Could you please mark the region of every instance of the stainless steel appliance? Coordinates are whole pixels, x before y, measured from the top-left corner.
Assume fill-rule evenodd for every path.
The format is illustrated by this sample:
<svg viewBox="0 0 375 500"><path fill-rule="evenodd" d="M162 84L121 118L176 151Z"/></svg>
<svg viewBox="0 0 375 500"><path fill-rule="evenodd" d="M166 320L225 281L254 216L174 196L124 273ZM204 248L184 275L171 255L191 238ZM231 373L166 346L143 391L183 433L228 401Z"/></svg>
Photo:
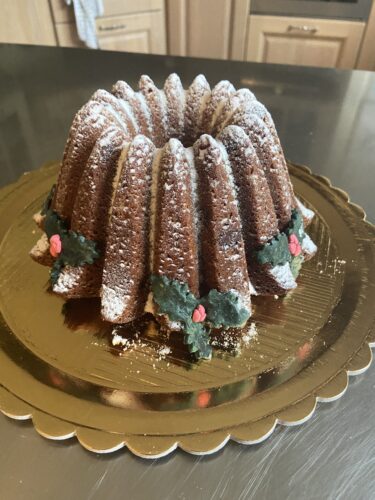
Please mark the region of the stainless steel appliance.
<svg viewBox="0 0 375 500"><path fill-rule="evenodd" d="M280 0L251 0L251 14L266 14L286 16L310 17L323 18L348 19L367 21L370 12L372 0Z"/></svg>

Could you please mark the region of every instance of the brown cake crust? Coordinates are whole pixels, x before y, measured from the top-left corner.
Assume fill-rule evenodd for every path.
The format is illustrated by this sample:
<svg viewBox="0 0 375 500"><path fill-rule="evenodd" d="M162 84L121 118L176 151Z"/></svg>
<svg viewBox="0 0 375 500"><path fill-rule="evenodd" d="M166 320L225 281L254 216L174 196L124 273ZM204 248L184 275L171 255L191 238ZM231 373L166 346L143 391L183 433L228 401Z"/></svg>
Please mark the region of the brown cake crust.
<svg viewBox="0 0 375 500"><path fill-rule="evenodd" d="M237 191L237 195L239 204L245 243L247 242L251 250L264 244L273 237L278 234L278 224L276 215L273 206L272 198L265 174L250 139L240 127L231 125L227 127L218 135L217 140L221 141L227 151L229 158Z"/></svg>
<svg viewBox="0 0 375 500"><path fill-rule="evenodd" d="M152 137L155 146L159 148L163 146L167 139L167 132L168 128L166 102L164 95L155 85L151 78L146 75L142 75L139 82L139 88L148 106L151 117L153 134Z"/></svg>
<svg viewBox="0 0 375 500"><path fill-rule="evenodd" d="M200 131L200 135L204 133L211 133L215 124L217 118L220 114L225 104L229 99L231 95L235 93L235 89L233 85L227 80L223 80L218 83L212 90L211 95L204 109L202 117L202 122Z"/></svg>
<svg viewBox="0 0 375 500"><path fill-rule="evenodd" d="M193 81L186 94L185 122L184 133L184 140L185 144L190 145L196 140L201 129L202 117L204 107L211 94L210 90L210 86L206 79L203 75L198 75Z"/></svg>
<svg viewBox="0 0 375 500"><path fill-rule="evenodd" d="M211 289L215 289L221 292L236 290L242 298L245 305L250 308L250 281L248 276L244 244L238 206L234 187L225 151L216 140L206 133L199 138L194 145L194 154L197 167L198 190L202 216L201 225L202 277L202 294L206 294Z"/></svg>
<svg viewBox="0 0 375 500"><path fill-rule="evenodd" d="M244 89L240 89L230 95L228 99L226 100L218 117L214 125L212 133L215 137L226 125L232 124L232 117L235 116L238 111L245 109L246 105L256 100L255 96L249 89L245 88Z"/></svg>
<svg viewBox="0 0 375 500"><path fill-rule="evenodd" d="M71 218L71 230L81 234L86 238L97 242L102 257L104 253L110 206L112 199L112 183L116 173L117 162L122 148L125 143L126 137L122 131L115 127L108 127L102 134L96 143L84 169L78 189ZM103 257L94 262L94 264L80 267L66 267L61 271L59 280L52 290L67 297L88 297L99 296L102 277Z"/></svg>
<svg viewBox="0 0 375 500"><path fill-rule="evenodd" d="M138 133L139 133L148 137L152 137L152 126L150 113L146 102L143 95L134 91L125 81L119 81L112 87L112 92L115 97L120 98L127 103L134 114L135 120L138 126Z"/></svg>
<svg viewBox="0 0 375 500"><path fill-rule="evenodd" d="M278 223L273 206L272 198L267 180L255 150L249 138L241 128L236 126L228 126L219 134L218 138L224 145L228 153L236 187L240 211L248 271L251 282L258 294L283 295L289 290L288 282L281 282L268 271L272 268L268 265L259 265L254 256L254 251L266 243L279 233L278 228ZM290 284L293 289L295 284L292 280Z"/></svg>
<svg viewBox="0 0 375 500"><path fill-rule="evenodd" d="M289 195L291 196L293 208L299 208L295 199L293 188L289 175L288 168L286 164L285 158L281 144L276 129L274 122L271 115L264 105L255 99L254 101L246 103L245 108L246 113L255 114L262 119L272 134L274 146L277 151L280 162L286 174L288 181Z"/></svg>
<svg viewBox="0 0 375 500"><path fill-rule="evenodd" d="M242 113L237 115L234 120L235 124L241 127L249 137L255 149L265 174L271 193L280 231L284 230L291 218L291 211L294 205L294 200L290 189L289 176L283 165L280 153L274 142L271 132L262 120L257 115L253 114Z"/></svg>
<svg viewBox="0 0 375 500"><path fill-rule="evenodd" d="M205 76L199 75L185 92L178 76L172 73L167 79L161 91L148 76L141 77L138 91L134 91L126 82L118 81L110 93L99 89L74 118L65 150L52 206L70 229L97 243L102 256L90 265L63 268L53 290L66 297L101 296L103 317L110 322L127 322L139 317L151 305L149 281L153 273L187 284L192 292L198 296L206 295L212 289L224 292L231 290L239 294L245 306L250 308L250 293L281 295L296 286L289 262L273 267L259 264L253 253L286 228L291 219L292 209L299 209L307 226L313 215L295 197L281 145L271 115L247 88L236 91L229 81L221 81L211 90ZM48 238L45 234L30 253L40 263L52 263ZM303 257L308 260L315 252L317 247L306 236L301 243Z"/></svg>
<svg viewBox="0 0 375 500"><path fill-rule="evenodd" d="M173 73L165 80L164 89L167 103L168 123L168 138L180 138L183 136L184 126L185 100L185 92L178 74Z"/></svg>
<svg viewBox="0 0 375 500"><path fill-rule="evenodd" d="M98 89L93 95L91 99L94 101L103 103L111 107L112 110L119 115L118 121L127 133L129 140L136 135L138 131L138 127L126 104L124 100L116 98L115 96L103 89Z"/></svg>
<svg viewBox="0 0 375 500"><path fill-rule="evenodd" d="M159 166L158 184L155 219L154 240L153 274L158 275L163 275L173 280L188 284L190 291L197 296L199 295L199 270L197 244L197 229L194 217L194 204L191 171L184 147L178 139L170 139L162 151Z"/></svg>
<svg viewBox="0 0 375 500"><path fill-rule="evenodd" d="M115 323L126 323L142 315L146 303L149 286L148 282L149 274L149 244L151 187L152 165L155 147L151 141L144 136L138 135L123 152L119 161L119 179L115 188L106 246L106 255L103 273L103 281L101 294L102 300L102 315L105 320Z"/></svg>
<svg viewBox="0 0 375 500"><path fill-rule="evenodd" d="M112 115L102 104L90 100L76 115L70 130L68 142L64 154L60 170L53 202L52 207L64 219L69 223L80 180L95 143L100 134L112 123Z"/></svg>

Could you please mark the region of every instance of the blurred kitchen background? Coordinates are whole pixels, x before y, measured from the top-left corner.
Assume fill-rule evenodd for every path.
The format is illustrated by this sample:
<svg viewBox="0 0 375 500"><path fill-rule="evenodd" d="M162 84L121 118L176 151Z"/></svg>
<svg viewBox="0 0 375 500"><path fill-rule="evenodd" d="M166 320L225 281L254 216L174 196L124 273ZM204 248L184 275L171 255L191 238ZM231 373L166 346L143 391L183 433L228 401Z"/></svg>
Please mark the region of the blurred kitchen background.
<svg viewBox="0 0 375 500"><path fill-rule="evenodd" d="M373 158L374 143L375 89L373 73L360 71L338 71L334 68L355 68L375 70L375 3L368 0L331 1L315 0L124 0L74 0L70 6L63 0L0 0L0 42L6 42L36 45L0 45L0 164L2 185L14 181L23 171L37 168L46 161L60 159L72 118L97 88L110 89L114 82L123 77L134 89L141 73L148 73L160 88L170 71L177 71L186 87L198 73L204 73L212 86L223 78L228 78L236 88L249 87L270 111L276 124L286 156L293 161L307 164L317 173L330 172L333 181L344 189L349 188L354 201L366 205L359 194L369 190L368 199L372 199L373 184L369 181L375 164L360 158ZM39 45L79 47L96 46L101 50L53 50ZM138 52L189 56L193 58L149 57ZM228 60L259 61L282 64L244 64ZM85 43L78 38L77 25L86 39ZM228 63L220 64L212 58L225 59ZM323 70L308 66L327 66ZM124 55L120 51L135 52Z"/></svg>
<svg viewBox="0 0 375 500"><path fill-rule="evenodd" d="M0 42L77 47L89 46L103 50L175 55L299 65L375 70L375 0L153 0L0 0Z"/></svg>

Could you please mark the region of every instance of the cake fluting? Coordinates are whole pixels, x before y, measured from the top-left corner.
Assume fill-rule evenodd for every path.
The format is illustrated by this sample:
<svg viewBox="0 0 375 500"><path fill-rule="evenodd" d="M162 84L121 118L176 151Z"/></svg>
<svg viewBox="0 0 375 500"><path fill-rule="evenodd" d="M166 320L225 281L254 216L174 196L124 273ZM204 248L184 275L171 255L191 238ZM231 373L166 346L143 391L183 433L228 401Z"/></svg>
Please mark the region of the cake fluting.
<svg viewBox="0 0 375 500"><path fill-rule="evenodd" d="M197 76L189 88L184 90L179 77L172 73L161 90L148 76L141 76L138 92L122 81L115 83L111 93L99 89L76 115L70 130L57 183L35 220L45 232L30 253L37 262L51 266L51 290L67 298L100 297L103 319L112 323L125 323L138 319L147 311L163 324L182 332L190 351L201 357L210 357L209 339L210 327L241 327L251 315L251 295L283 295L297 286L296 280L301 264L315 253L316 247L304 231L314 214L295 197L279 139L271 115L249 89L236 90L229 81L221 81L212 90L204 75Z"/></svg>

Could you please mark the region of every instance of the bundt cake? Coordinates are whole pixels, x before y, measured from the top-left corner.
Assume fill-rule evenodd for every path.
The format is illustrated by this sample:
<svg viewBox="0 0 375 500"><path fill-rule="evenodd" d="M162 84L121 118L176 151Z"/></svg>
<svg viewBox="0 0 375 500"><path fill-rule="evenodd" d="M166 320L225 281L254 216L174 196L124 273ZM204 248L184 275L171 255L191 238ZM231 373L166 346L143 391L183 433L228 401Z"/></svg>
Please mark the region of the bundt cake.
<svg viewBox="0 0 375 500"><path fill-rule="evenodd" d="M304 230L314 214L295 197L280 143L271 115L247 88L236 91L229 81L221 81L212 89L203 75L197 76L189 88L185 91L177 74L171 74L165 82L163 90L158 89L148 76L141 76L138 92L123 81L116 82L111 93L99 89L75 116L65 149L58 179L36 219L44 234L30 253L37 262L51 266L51 285L54 292L67 298L100 297L103 320L113 323L128 323L151 311L159 322L174 330L182 331L190 351L201 357L210 357L209 328L242 326L251 315L251 295L282 295L296 287L296 278L302 263L316 252L316 247Z"/></svg>

